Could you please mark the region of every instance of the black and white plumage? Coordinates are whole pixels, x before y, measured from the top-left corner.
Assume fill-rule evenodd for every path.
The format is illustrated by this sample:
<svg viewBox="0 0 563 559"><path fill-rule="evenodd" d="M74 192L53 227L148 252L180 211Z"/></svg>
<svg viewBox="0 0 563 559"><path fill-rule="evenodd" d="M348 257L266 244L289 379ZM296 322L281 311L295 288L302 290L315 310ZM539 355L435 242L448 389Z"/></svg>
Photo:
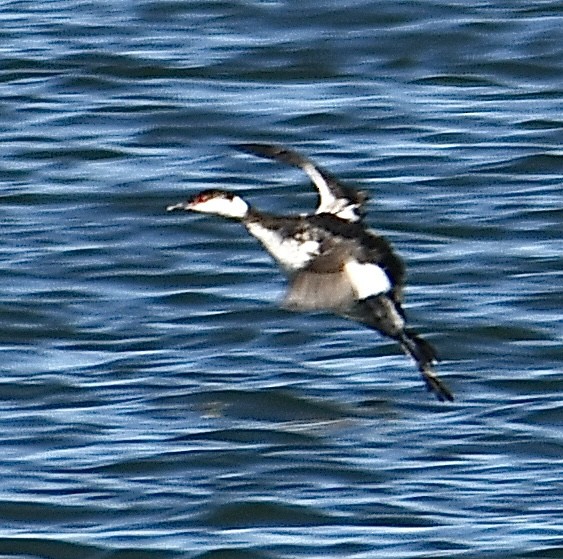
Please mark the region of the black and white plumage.
<svg viewBox="0 0 563 559"><path fill-rule="evenodd" d="M438 399L453 401L453 395L432 370L437 358L434 348L413 331L407 328L405 314L402 307L404 276L404 266L386 239L363 226L359 220L350 220L340 217L338 211L323 211L312 215L290 216L278 216L259 211L251 207L239 196L223 190L206 190L185 202L169 206L168 210L184 210L213 214L240 221L271 255L288 278L289 287L283 303L287 308L300 311L329 311L364 324L397 341L405 352L416 362L428 389L434 392ZM348 191L335 189L333 182L328 194L320 188L321 206L328 205L330 200L352 200L353 188ZM254 147L245 151L280 154L280 147L261 144L250 144ZM293 163L302 168L312 162L290 150L284 150ZM329 175L322 171L323 180L328 182Z"/></svg>
<svg viewBox="0 0 563 559"><path fill-rule="evenodd" d="M337 178L310 159L295 151L281 145L275 144L247 143L234 146L239 150L250 154L284 163L301 169L309 176L319 195L319 202L315 214L328 213L333 214L346 221L357 222L362 221L364 214L364 205L368 199L367 193L342 184Z"/></svg>

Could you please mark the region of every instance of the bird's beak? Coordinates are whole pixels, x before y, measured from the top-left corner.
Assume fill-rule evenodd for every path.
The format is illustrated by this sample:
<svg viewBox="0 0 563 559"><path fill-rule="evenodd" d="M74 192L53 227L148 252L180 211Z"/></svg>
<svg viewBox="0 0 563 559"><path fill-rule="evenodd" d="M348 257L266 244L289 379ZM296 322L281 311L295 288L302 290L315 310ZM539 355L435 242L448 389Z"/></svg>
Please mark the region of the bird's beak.
<svg viewBox="0 0 563 559"><path fill-rule="evenodd" d="M166 211L171 212L169 211L184 210L190 210L191 208L191 201L184 201L186 202L181 202L173 205L169 205L166 209Z"/></svg>

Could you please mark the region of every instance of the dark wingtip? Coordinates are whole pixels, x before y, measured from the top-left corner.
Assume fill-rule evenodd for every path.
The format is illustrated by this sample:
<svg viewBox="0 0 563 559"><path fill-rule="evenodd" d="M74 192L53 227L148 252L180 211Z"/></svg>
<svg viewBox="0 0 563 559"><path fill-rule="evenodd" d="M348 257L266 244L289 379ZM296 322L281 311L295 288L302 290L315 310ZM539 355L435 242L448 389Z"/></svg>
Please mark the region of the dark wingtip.
<svg viewBox="0 0 563 559"><path fill-rule="evenodd" d="M257 143L239 143L232 145L232 148L241 152L264 157L273 158L286 151L285 147L277 144Z"/></svg>
<svg viewBox="0 0 563 559"><path fill-rule="evenodd" d="M254 146L258 145L260 144L246 143L238 143L236 144L231 144L230 147L235 150L238 151L246 153L254 154Z"/></svg>
<svg viewBox="0 0 563 559"><path fill-rule="evenodd" d="M281 162L292 166L301 168L308 163L308 159L299 153L280 144L256 143L242 143L233 145L233 148L242 152L264 158Z"/></svg>

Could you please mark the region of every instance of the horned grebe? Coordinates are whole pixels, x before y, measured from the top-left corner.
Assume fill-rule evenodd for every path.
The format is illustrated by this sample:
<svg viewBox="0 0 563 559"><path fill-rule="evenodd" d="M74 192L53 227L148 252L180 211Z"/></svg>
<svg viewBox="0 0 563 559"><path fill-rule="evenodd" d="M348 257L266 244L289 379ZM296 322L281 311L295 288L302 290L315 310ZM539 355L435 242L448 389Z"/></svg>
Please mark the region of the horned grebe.
<svg viewBox="0 0 563 559"><path fill-rule="evenodd" d="M338 212L321 211L313 215L289 216L278 216L259 211L251 207L240 197L230 192L212 189L203 191L187 201L169 206L168 211L183 210L214 214L239 221L264 247L285 273L289 281L289 288L284 301L285 308L302 311L326 310L362 323L397 341L407 355L414 359L429 391L434 392L439 400L454 400L454 396L433 371L437 356L434 348L417 334L406 327L406 320L402 305L404 266L386 239L367 229L360 222L343 219ZM314 166L315 172L323 179L313 179L319 190L321 200L319 208L337 208L330 200L351 200L354 190L337 190L343 188L325 172ZM247 143L245 150L277 158L281 147L253 144L251 149ZM313 164L290 150L284 150L290 160L302 168ZM355 212L344 212L349 219ZM362 202L358 202L356 209L360 209Z"/></svg>

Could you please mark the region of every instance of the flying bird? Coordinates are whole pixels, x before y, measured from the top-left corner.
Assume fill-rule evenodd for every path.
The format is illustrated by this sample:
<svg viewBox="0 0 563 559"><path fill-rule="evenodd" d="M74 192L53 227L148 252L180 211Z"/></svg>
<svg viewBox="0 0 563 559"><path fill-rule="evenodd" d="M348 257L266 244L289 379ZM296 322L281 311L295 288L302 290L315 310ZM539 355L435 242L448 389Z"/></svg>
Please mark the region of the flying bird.
<svg viewBox="0 0 563 559"><path fill-rule="evenodd" d="M297 152L279 145L261 144L240 144L237 149L256 155L280 161L300 168L308 174L319 194L319 204L314 214L282 216L259 211L233 192L216 189L205 190L186 201L167 207L168 211L183 210L216 215L242 223L250 234L257 239L276 262L287 278L289 286L284 299L284 307L298 311L328 311L363 324L398 342L405 354L414 360L429 391L433 392L440 401L454 401L453 394L434 372L434 366L438 360L437 353L431 344L407 326L406 316L402 306L405 271L403 263L387 240L363 224L364 205L367 197L364 193L342 184L328 172Z"/></svg>

